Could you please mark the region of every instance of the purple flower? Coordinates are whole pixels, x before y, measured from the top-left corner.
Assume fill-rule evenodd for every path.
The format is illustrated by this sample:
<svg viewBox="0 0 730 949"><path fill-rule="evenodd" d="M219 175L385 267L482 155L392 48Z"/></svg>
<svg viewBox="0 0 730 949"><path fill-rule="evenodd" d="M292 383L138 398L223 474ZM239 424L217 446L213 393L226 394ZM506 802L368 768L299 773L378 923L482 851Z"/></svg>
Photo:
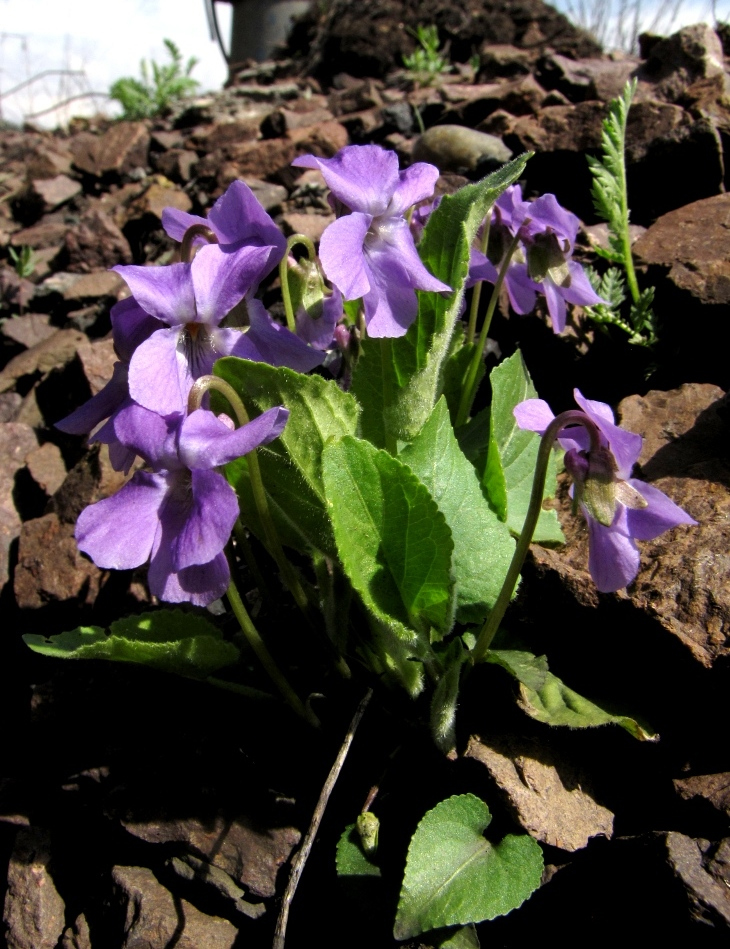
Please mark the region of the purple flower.
<svg viewBox="0 0 730 949"><path fill-rule="evenodd" d="M293 166L320 169L339 206L337 211L350 210L326 228L320 243L320 256L325 274L347 300L363 299L364 314L369 335L376 337L396 337L404 335L417 315L418 306L415 290L447 292L451 289L429 273L419 258L405 215L408 209L432 194L439 172L433 165L418 163L399 173L397 155L374 145L346 146L332 159L322 159L310 154L295 159Z"/></svg>
<svg viewBox="0 0 730 949"><path fill-rule="evenodd" d="M635 540L650 540L680 524L698 523L654 486L630 477L642 448L642 437L616 426L612 410L607 404L586 399L577 388L574 393L575 400L587 417L600 431L599 450L591 449L589 433L580 425L570 426L559 433L558 440L566 452L566 467L574 480L574 496L587 521L589 533L589 571L600 592L613 592L630 584L639 572L640 556ZM533 399L520 403L513 411L519 427L542 434L555 417L544 400Z"/></svg>
<svg viewBox="0 0 730 949"><path fill-rule="evenodd" d="M290 413L282 407L272 408L243 427L232 431L210 411L200 409L185 417L181 415L160 416L132 403L115 414L114 427L118 441L143 457L153 470L139 472L116 494L84 509L76 524L76 537L79 548L103 569L132 569L150 560L148 579L151 592L162 600L206 605L224 594L230 580L228 564L223 552L238 514L237 496L224 477L213 469L243 455L279 436Z"/></svg>
<svg viewBox="0 0 730 949"><path fill-rule="evenodd" d="M136 347L129 362L129 393L132 399L144 407L162 415L184 413L190 388L195 379L210 373L216 359L225 355L235 355L242 336L239 330L219 327L220 322L270 268L273 248L269 246L247 246L235 251L225 251L218 245L207 244L199 249L192 263L177 263L161 267L119 266L114 268L125 280L142 310L160 322L162 326Z"/></svg>

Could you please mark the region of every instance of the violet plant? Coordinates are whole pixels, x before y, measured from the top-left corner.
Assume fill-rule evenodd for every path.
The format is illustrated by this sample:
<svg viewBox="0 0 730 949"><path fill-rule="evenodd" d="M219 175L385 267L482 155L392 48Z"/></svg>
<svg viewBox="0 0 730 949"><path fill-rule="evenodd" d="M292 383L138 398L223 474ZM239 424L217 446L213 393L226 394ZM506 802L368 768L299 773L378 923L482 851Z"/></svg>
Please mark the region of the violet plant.
<svg viewBox="0 0 730 949"><path fill-rule="evenodd" d="M579 408L554 416L537 395L519 351L490 373L491 405L473 418L473 399L485 372L487 333L503 285L517 313L529 312L543 293L555 333L565 328L566 304L595 305L600 298L572 257L578 221L549 194L527 203L517 183L530 155L519 157L488 177L444 198L429 212L411 216L413 206L430 198L439 172L422 162L400 172L394 154L372 145L347 147L332 159L303 155L294 165L321 169L338 215L322 237L319 261L306 237L285 240L244 183L237 182L216 202L207 219L169 210L162 219L167 232L181 242L181 262L158 267L117 267L133 295L111 311L119 362L109 387L58 425L107 444L117 469L136 472L119 492L83 510L75 530L79 547L104 569L133 569L149 561L148 588L162 602L206 607L225 595L244 637L280 695L299 716L318 726L311 700L296 690L247 612L241 565L244 561L261 589L276 572L302 614L302 632L337 674L372 685L386 701L389 688L428 698L432 739L443 754L455 757L458 698L476 664L498 667L518 683L520 707L539 722L582 728L614 722L642 741L656 736L631 716L614 714L571 690L502 626L530 542L563 539L555 512L542 510L543 499L553 494L561 452L591 537L590 572L599 590L612 592L632 582L640 566L637 542L693 520L656 488L630 478L642 440L616 426L609 406L575 395ZM483 834L491 818L486 803L470 794L450 797L425 815L411 840L394 929L400 941L441 927L458 927L475 946L473 925L516 908L539 886L543 858L536 842L524 834L489 842ZM30 648L47 655L144 663L249 695L261 695L240 670L241 643L224 640L217 625L200 613L160 609L101 628L84 627L52 637L25 636ZM380 876L373 797L339 841L337 863L342 877ZM276 323L256 296L260 282L279 264L288 326ZM481 280L495 285L478 334L478 305L462 323L466 287L478 298ZM231 325L231 310L248 312L246 327ZM305 245L307 257L296 263L289 253L296 242ZM427 218L417 247L411 225Z"/></svg>

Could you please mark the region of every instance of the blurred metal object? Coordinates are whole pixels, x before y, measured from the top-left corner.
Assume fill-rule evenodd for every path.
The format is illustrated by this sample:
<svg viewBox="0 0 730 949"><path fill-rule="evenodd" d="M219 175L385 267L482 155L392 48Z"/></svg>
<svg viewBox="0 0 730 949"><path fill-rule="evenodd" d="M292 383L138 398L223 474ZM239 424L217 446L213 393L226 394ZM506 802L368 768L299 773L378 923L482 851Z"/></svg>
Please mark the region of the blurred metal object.
<svg viewBox="0 0 730 949"><path fill-rule="evenodd" d="M310 6L311 0L221 0L233 4L230 51L226 54L215 10L216 0L205 0L206 12L212 39L216 39L229 67L234 67L251 59L259 62L269 59L275 47L286 40L293 18L304 13Z"/></svg>

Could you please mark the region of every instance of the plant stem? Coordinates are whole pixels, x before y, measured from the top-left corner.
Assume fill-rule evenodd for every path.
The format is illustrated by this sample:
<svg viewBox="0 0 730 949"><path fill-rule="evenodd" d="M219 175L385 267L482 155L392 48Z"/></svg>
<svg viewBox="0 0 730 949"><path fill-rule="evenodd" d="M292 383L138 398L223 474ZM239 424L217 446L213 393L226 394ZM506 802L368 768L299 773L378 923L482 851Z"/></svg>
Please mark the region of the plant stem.
<svg viewBox="0 0 730 949"><path fill-rule="evenodd" d="M466 336L466 343L473 343L476 333L476 325L483 281L480 281L474 286L471 304L470 313ZM491 205L487 212L484 220L482 238L480 244L480 249L482 253L486 255L488 244L491 219Z"/></svg>
<svg viewBox="0 0 730 949"><path fill-rule="evenodd" d="M600 444L600 434L596 426L586 414L577 410L569 410L559 415L552 421L543 434L538 453L528 509L518 541L500 593L480 633L476 644L471 652L470 661L475 664L483 659L496 634L513 594L542 509L542 503L548 464L553 443L562 429L569 425L579 424L587 430L591 439L591 448L595 450Z"/></svg>
<svg viewBox="0 0 730 949"><path fill-rule="evenodd" d="M467 422L476 393L479 367L482 360L488 333L504 280L513 255L520 241L519 233L513 239L508 248L501 266L488 306L480 333L478 342L464 380L461 399L454 428L458 428Z"/></svg>
<svg viewBox="0 0 730 949"><path fill-rule="evenodd" d="M232 610L246 639L260 662L281 695L293 711L313 726L319 728L319 721L312 711L303 704L273 659L264 642L250 618L235 584L232 579L227 591L227 596Z"/></svg>
<svg viewBox="0 0 730 949"><path fill-rule="evenodd" d="M305 246L310 261L314 262L316 258L316 251L313 243L306 235L295 234L288 239L285 253L279 265L280 280L287 324L288 329L292 332L296 332L296 322L290 292L288 274L288 258L291 251L297 244Z"/></svg>

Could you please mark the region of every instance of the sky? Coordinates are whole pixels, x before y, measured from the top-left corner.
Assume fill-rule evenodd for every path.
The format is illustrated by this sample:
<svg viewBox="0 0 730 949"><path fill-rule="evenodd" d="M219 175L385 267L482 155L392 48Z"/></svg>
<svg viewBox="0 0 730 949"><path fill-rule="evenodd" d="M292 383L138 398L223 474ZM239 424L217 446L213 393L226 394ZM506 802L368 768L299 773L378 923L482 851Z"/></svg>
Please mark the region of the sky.
<svg viewBox="0 0 730 949"><path fill-rule="evenodd" d="M169 62L162 40L170 37L178 46L185 59L195 55L200 61L191 75L201 83L201 91L220 88L226 77L226 66L216 42L210 38L203 0L27 0L0 0L0 118L19 123L25 118L50 128L76 115L104 111L114 115L116 106L104 98L78 98L64 108L36 116L64 98L91 91L105 93L114 80L125 75L138 76L140 59ZM702 20L712 21L712 0L660 0L662 9L680 8L674 27ZM225 2L215 3L223 37L228 41L230 32L231 6ZM559 0L554 4L565 11L592 8L606 0ZM70 70L74 75L46 74L13 94L7 94L14 86L49 70ZM629 0L643 4L647 24L659 0ZM728 17L730 0L716 0L718 18Z"/></svg>

